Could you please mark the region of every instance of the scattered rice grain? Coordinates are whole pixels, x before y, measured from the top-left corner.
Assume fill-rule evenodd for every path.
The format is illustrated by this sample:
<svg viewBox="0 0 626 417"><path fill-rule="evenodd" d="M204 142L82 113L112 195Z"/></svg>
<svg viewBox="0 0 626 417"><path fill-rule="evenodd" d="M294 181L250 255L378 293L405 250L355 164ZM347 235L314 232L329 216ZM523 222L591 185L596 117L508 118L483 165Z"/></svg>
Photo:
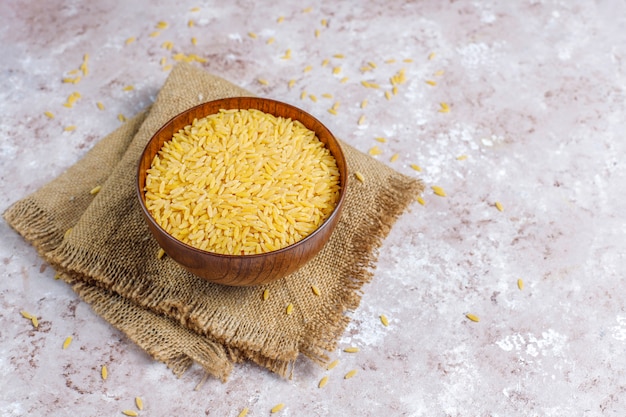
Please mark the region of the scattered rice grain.
<svg viewBox="0 0 626 417"><path fill-rule="evenodd" d="M392 93L389 91L385 91L384 93L385 97L387 100L391 100L392 96Z"/></svg>
<svg viewBox="0 0 626 417"><path fill-rule="evenodd" d="M331 370L336 367L339 363L339 361L340 360L336 359L335 360L328 364L326 368L327 370Z"/></svg>
<svg viewBox="0 0 626 417"><path fill-rule="evenodd" d="M284 403L280 403L276 405L270 410L272 414L281 411L285 406L285 404Z"/></svg>
<svg viewBox="0 0 626 417"><path fill-rule="evenodd" d="M390 157L390 162L394 162L397 161L398 157L399 159L399 154L395 153L397 154L392 155L391 159Z"/></svg>
<svg viewBox="0 0 626 417"><path fill-rule="evenodd" d="M257 34L253 32L248 32L248 36L253 39L256 39L257 38Z"/></svg>
<svg viewBox="0 0 626 417"><path fill-rule="evenodd" d="M311 101L316 102L318 101L316 96L312 94L309 94L309 99L310 97Z"/></svg>
<svg viewBox="0 0 626 417"><path fill-rule="evenodd" d="M293 310L293 304L291 303L290 302L287 306L285 311L287 315L288 315L292 314Z"/></svg>
<svg viewBox="0 0 626 417"><path fill-rule="evenodd" d="M125 44L128 45L134 42L137 39L134 37L130 37L126 39Z"/></svg>
<svg viewBox="0 0 626 417"><path fill-rule="evenodd" d="M430 85L432 86L436 86L437 82L436 84L436 81L432 80L426 80L425 82Z"/></svg>
<svg viewBox="0 0 626 417"><path fill-rule="evenodd" d="M347 353L355 353L359 352L360 349L357 347L348 347L343 350L343 351Z"/></svg>
<svg viewBox="0 0 626 417"><path fill-rule="evenodd" d="M347 82L349 79L349 77L344 77L340 79L340 83L342 83L342 84Z"/></svg>
<svg viewBox="0 0 626 417"><path fill-rule="evenodd" d="M96 104L99 110L104 110L105 108L104 104L102 102L98 101Z"/></svg>
<svg viewBox="0 0 626 417"><path fill-rule="evenodd" d="M194 26L195 24L194 20L190 19L189 21L188 19L188 24L187 24L190 28Z"/></svg>
<svg viewBox="0 0 626 417"><path fill-rule="evenodd" d="M277 23L282 23L284 20L284 16L279 16L277 19Z"/></svg>
<svg viewBox="0 0 626 417"><path fill-rule="evenodd" d="M389 323L387 316L383 314L380 315L380 320L382 324L386 327L390 324Z"/></svg>
<svg viewBox="0 0 626 417"><path fill-rule="evenodd" d="M64 351L66 349L70 346L70 345L73 339L73 337L72 336L68 336L65 340L62 347Z"/></svg>
<svg viewBox="0 0 626 417"><path fill-rule="evenodd" d="M23 310L19 312L23 317L29 320L32 320L33 316L33 315L24 310Z"/></svg>
<svg viewBox="0 0 626 417"><path fill-rule="evenodd" d="M328 376L324 376L319 382L318 384L318 388L322 388L327 385L328 380Z"/></svg>
<svg viewBox="0 0 626 417"><path fill-rule="evenodd" d="M370 148L368 152L371 156L374 156L379 155L383 153L381 149L377 146L373 146L375 147Z"/></svg>
<svg viewBox="0 0 626 417"><path fill-rule="evenodd" d="M97 194L101 189L101 185L97 185L99 186L96 186L90 190L90 194L93 195Z"/></svg>
<svg viewBox="0 0 626 417"><path fill-rule="evenodd" d="M354 369L345 374L344 379L349 379L353 377L357 374L357 371L358 370Z"/></svg>
<svg viewBox="0 0 626 417"><path fill-rule="evenodd" d="M64 130L69 132L70 131L74 131L76 130L76 126L74 125L70 125L66 127L65 126Z"/></svg>
<svg viewBox="0 0 626 417"><path fill-rule="evenodd" d="M121 412L123 413L123 414L130 417L137 417L138 415L138 413L136 411L132 410L125 410Z"/></svg>
<svg viewBox="0 0 626 417"><path fill-rule="evenodd" d="M480 318L473 314L469 313L465 316L470 320L474 322L479 322L480 320Z"/></svg>
<svg viewBox="0 0 626 417"><path fill-rule="evenodd" d="M434 193L435 194L439 196L444 197L446 196L446 194L443 188L439 186L431 186L431 188Z"/></svg>
<svg viewBox="0 0 626 417"><path fill-rule="evenodd" d="M245 408L243 408L241 412L238 415L238 417L246 417L248 414L249 410L246 406Z"/></svg>
<svg viewBox="0 0 626 417"><path fill-rule="evenodd" d="M266 79L262 79L261 78L257 79L258 82L263 85L269 85L269 83Z"/></svg>
<svg viewBox="0 0 626 417"><path fill-rule="evenodd" d="M291 88L295 85L296 81L295 79L291 79L290 81L289 79L288 86L290 88Z"/></svg>
<svg viewBox="0 0 626 417"><path fill-rule="evenodd" d="M431 52L428 56L428 60L433 60L435 57L436 56L435 52Z"/></svg>
<svg viewBox="0 0 626 417"><path fill-rule="evenodd" d="M523 290L524 286L524 282L521 278L517 280L517 285L519 290Z"/></svg>
<svg viewBox="0 0 626 417"><path fill-rule="evenodd" d="M307 65L303 70L304 73L310 72L312 70L312 66L311 65Z"/></svg>
<svg viewBox="0 0 626 417"><path fill-rule="evenodd" d="M166 254L164 249L163 248L159 248L158 252L157 253L157 259L162 259L165 255Z"/></svg>
<svg viewBox="0 0 626 417"><path fill-rule="evenodd" d="M459 155L461 156L457 156L456 159L456 160L463 161L461 160L465 160L469 157L466 155Z"/></svg>
<svg viewBox="0 0 626 417"><path fill-rule="evenodd" d="M503 205L498 201L496 201L495 204L494 204L497 209L501 212L503 211Z"/></svg>
<svg viewBox="0 0 626 417"><path fill-rule="evenodd" d="M363 108L367 107L368 103L368 101L369 100L365 99L361 102L360 107Z"/></svg>
<svg viewBox="0 0 626 417"><path fill-rule="evenodd" d="M136 406L139 410L143 410L143 402L141 398L142 397L137 396L136 398L135 396L135 402Z"/></svg>
<svg viewBox="0 0 626 417"><path fill-rule="evenodd" d="M312 291L315 295L320 296L321 294L320 290L319 289L316 285L312 285L311 287Z"/></svg>
<svg viewBox="0 0 626 417"><path fill-rule="evenodd" d="M365 178L364 178L363 174L362 174L358 171L354 173L355 177L361 182L363 183L365 182Z"/></svg>
<svg viewBox="0 0 626 417"><path fill-rule="evenodd" d="M119 113L121 114L118 114L118 120L123 123L126 122L127 119L126 118L123 114Z"/></svg>
<svg viewBox="0 0 626 417"><path fill-rule="evenodd" d="M55 119L53 118L55 117L53 113L49 111L45 111L44 114L46 116L51 119Z"/></svg>
<svg viewBox="0 0 626 417"><path fill-rule="evenodd" d="M102 365L101 370L101 377L104 381L105 380L108 378L108 370L106 366L107 365Z"/></svg>
<svg viewBox="0 0 626 417"><path fill-rule="evenodd" d="M365 116L363 115L361 115L358 120L358 125L361 125L365 123Z"/></svg>
<svg viewBox="0 0 626 417"><path fill-rule="evenodd" d="M269 289L265 289L263 292L262 297L264 301L267 301L269 297Z"/></svg>
<svg viewBox="0 0 626 417"><path fill-rule="evenodd" d="M163 21L159 21L156 26L157 29L165 29L169 26L167 22Z"/></svg>
<svg viewBox="0 0 626 417"><path fill-rule="evenodd" d="M269 45L273 44L275 42L275 38L273 37L271 37L267 39L266 44Z"/></svg>
<svg viewBox="0 0 626 417"><path fill-rule="evenodd" d="M422 198L424 197L418 196L417 199L418 203L422 205L422 206L426 206L424 205L426 204L424 199Z"/></svg>

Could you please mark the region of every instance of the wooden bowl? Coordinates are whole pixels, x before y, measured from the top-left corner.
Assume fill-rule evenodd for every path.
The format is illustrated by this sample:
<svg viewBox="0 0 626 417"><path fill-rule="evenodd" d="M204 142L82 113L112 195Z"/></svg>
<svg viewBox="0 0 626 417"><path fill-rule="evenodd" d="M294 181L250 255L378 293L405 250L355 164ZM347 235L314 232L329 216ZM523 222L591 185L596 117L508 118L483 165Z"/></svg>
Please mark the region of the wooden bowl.
<svg viewBox="0 0 626 417"><path fill-rule="evenodd" d="M233 286L249 286L269 283L290 274L302 266L319 252L329 239L340 217L344 201L347 181L347 165L339 143L330 131L318 120L302 110L288 104L268 99L248 97L236 97L213 101L196 106L174 117L155 133L146 146L140 158L137 177L136 189L143 215L150 230L167 255L190 272L211 282ZM159 226L146 208L144 189L148 170L154 158L165 142L171 139L176 132L198 119L217 112L221 109L256 109L273 115L300 121L304 126L313 131L329 150L336 160L340 175L340 195L336 206L330 215L316 230L300 241L278 250L261 254L239 255L225 255L197 249L176 239Z"/></svg>

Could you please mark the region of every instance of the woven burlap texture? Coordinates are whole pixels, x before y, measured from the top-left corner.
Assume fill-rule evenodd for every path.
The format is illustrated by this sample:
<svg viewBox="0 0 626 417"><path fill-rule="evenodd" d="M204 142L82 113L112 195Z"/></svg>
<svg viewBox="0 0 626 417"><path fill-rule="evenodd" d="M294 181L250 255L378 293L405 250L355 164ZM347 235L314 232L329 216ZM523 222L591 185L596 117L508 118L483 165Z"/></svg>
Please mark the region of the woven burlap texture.
<svg viewBox="0 0 626 417"><path fill-rule="evenodd" d="M151 109L141 113L101 141L81 160L58 178L9 208L4 214L6 221L36 247L39 252L98 314L125 334L153 357L165 363L178 375L196 361L209 373L224 380L237 360L250 360L283 376L289 375L296 358L302 353L317 363L325 364L350 320L344 313L358 306L363 285L370 280L378 248L397 218L424 188L420 181L400 174L348 145L341 143L351 172L361 171L366 181L351 181L347 193L343 215L330 241L315 258L295 273L271 284L259 287L231 287L211 284L188 273L168 257L157 259L158 245L151 235L142 217L134 186L140 154L153 133L171 118L194 105L224 97L251 96L249 92L189 64L180 64L172 71ZM99 184L101 191L93 196L89 191ZM285 307L293 303L293 313L287 316ZM269 289L269 299L264 301L261 294ZM319 296L312 292L313 284L321 290Z"/></svg>

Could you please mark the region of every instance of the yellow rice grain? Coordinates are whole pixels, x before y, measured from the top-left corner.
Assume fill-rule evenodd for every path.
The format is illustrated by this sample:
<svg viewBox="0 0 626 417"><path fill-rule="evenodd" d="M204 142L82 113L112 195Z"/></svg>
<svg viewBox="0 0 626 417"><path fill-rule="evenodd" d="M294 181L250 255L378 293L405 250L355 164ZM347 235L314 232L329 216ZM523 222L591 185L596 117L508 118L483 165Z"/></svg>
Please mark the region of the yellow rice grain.
<svg viewBox="0 0 626 417"><path fill-rule="evenodd" d="M24 310L23 310L19 312L23 317L29 320L32 320L33 316L33 315Z"/></svg>
<svg viewBox="0 0 626 417"><path fill-rule="evenodd" d="M365 123L365 115L361 115L358 120L358 125L361 125Z"/></svg>
<svg viewBox="0 0 626 417"><path fill-rule="evenodd" d="M387 141L387 139L383 137L375 137L375 140L378 142L382 143L386 143Z"/></svg>
<svg viewBox="0 0 626 417"><path fill-rule="evenodd" d="M101 185L99 185L95 187L90 190L90 194L94 195L98 193L101 189Z"/></svg>
<svg viewBox="0 0 626 417"><path fill-rule="evenodd" d="M53 118L55 117L53 113L49 111L45 111L44 114L46 116L51 119L55 119Z"/></svg>
<svg viewBox="0 0 626 417"><path fill-rule="evenodd" d="M284 54L281 58L282 59L290 59L291 57L291 49L287 49Z"/></svg>
<svg viewBox="0 0 626 417"><path fill-rule="evenodd" d="M467 315L466 313L466 318L467 318L471 321L475 322L479 322L480 320L480 318L474 314L468 313Z"/></svg>
<svg viewBox="0 0 626 417"><path fill-rule="evenodd" d="M348 347L343 350L343 351L347 353L355 353L359 352L360 349L357 347Z"/></svg>
<svg viewBox="0 0 626 417"><path fill-rule="evenodd" d="M70 132L68 131L72 131L76 130L76 126L74 125L70 125L66 127L65 126L64 130Z"/></svg>
<svg viewBox="0 0 626 417"><path fill-rule="evenodd" d="M324 376L319 382L318 384L318 388L322 388L327 385L328 380L328 376Z"/></svg>
<svg viewBox="0 0 626 417"><path fill-rule="evenodd" d="M189 10L192 12L199 12L201 9L198 7L193 7L193 8Z"/></svg>
<svg viewBox="0 0 626 417"><path fill-rule="evenodd" d="M408 63L412 63L413 61L413 59L407 58L408 59L403 59L403 62Z"/></svg>
<svg viewBox="0 0 626 417"><path fill-rule="evenodd" d="M434 76L438 76L439 77L444 75L445 71L443 70L439 70L434 73Z"/></svg>
<svg viewBox="0 0 626 417"><path fill-rule="evenodd" d="M105 380L108 378L108 370L106 365L102 365L101 370L101 377L104 381Z"/></svg>
<svg viewBox="0 0 626 417"><path fill-rule="evenodd" d="M311 287L312 291L315 295L320 296L321 294L320 290L319 289L316 285L312 285Z"/></svg>
<svg viewBox="0 0 626 417"><path fill-rule="evenodd" d="M333 57L338 59L342 59L346 57L345 56L344 54L334 54Z"/></svg>
<svg viewBox="0 0 626 417"><path fill-rule="evenodd" d="M173 42L169 41L166 41L161 44L161 47L167 50L172 50L174 45Z"/></svg>
<svg viewBox="0 0 626 417"><path fill-rule="evenodd" d="M399 158L399 154L395 153L397 154L392 155L390 159L390 162L395 162Z"/></svg>
<svg viewBox="0 0 626 417"><path fill-rule="evenodd" d="M446 193L442 187L438 186L431 186L431 188L434 193L435 194L439 196L444 197L446 196Z"/></svg>
<svg viewBox="0 0 626 417"><path fill-rule="evenodd" d="M248 415L249 409L246 407L241 410L241 411L238 415L238 417L246 417Z"/></svg>
<svg viewBox="0 0 626 417"><path fill-rule="evenodd" d="M382 324L386 327L390 324L389 323L387 316L383 314L380 315L380 320Z"/></svg>
<svg viewBox="0 0 626 417"><path fill-rule="evenodd" d="M436 81L432 80L426 80L425 82L428 84L432 86L436 86L437 85Z"/></svg>
<svg viewBox="0 0 626 417"><path fill-rule="evenodd" d="M285 404L284 403L280 403L276 405L270 410L272 414L281 411L285 406Z"/></svg>
<svg viewBox="0 0 626 417"><path fill-rule="evenodd" d="M364 67L360 67L360 71L364 73L367 72L372 71L372 67L368 66L362 66Z"/></svg>
<svg viewBox="0 0 626 417"><path fill-rule="evenodd" d="M311 65L307 65L303 70L304 73L310 72L311 71L313 67Z"/></svg>
<svg viewBox="0 0 626 417"><path fill-rule="evenodd" d="M461 160L465 160L469 157L466 155L459 155L461 156L457 156L456 159L456 160L463 161Z"/></svg>
<svg viewBox="0 0 626 417"><path fill-rule="evenodd" d="M31 319L31 322L34 328L38 328L39 323L38 322L38 318L35 316L34 315Z"/></svg>
<svg viewBox="0 0 626 417"><path fill-rule="evenodd" d="M368 65L372 68L377 68L376 62L375 64L373 61L369 61L368 63L367 61L367 65Z"/></svg>
<svg viewBox="0 0 626 417"><path fill-rule="evenodd" d="M163 71L168 71L172 69L172 65L167 65L163 67L162 70Z"/></svg>
<svg viewBox="0 0 626 417"><path fill-rule="evenodd" d="M295 79L291 79L290 81L289 79L288 86L290 88L291 88L295 85L296 81Z"/></svg>
<svg viewBox="0 0 626 417"><path fill-rule="evenodd" d="M64 235L64 239L67 239L70 235L72 231L72 228L68 228L65 232Z"/></svg>
<svg viewBox="0 0 626 417"><path fill-rule="evenodd" d="M494 204L497 209L501 212L503 211L503 207L502 203L501 203L498 201L497 200Z"/></svg>
<svg viewBox="0 0 626 417"><path fill-rule="evenodd" d="M70 345L73 339L73 337L72 336L68 336L65 340L62 346L63 350L67 349Z"/></svg>
<svg viewBox="0 0 626 417"><path fill-rule="evenodd" d="M284 16L279 16L277 19L277 23L282 23L284 20Z"/></svg>
<svg viewBox="0 0 626 417"><path fill-rule="evenodd" d="M394 59L387 59L389 60L385 60L384 63L388 64L392 64L396 62L396 60Z"/></svg>
<svg viewBox="0 0 626 417"><path fill-rule="evenodd" d="M126 410L122 411L122 415L123 414L130 417L137 417L138 415L138 413L136 411L132 410Z"/></svg>
<svg viewBox="0 0 626 417"><path fill-rule="evenodd" d="M333 68L332 73L336 75L341 73L342 69L340 66L338 66Z"/></svg>
<svg viewBox="0 0 626 417"><path fill-rule="evenodd" d="M263 292L262 297L264 301L267 301L269 297L269 289L265 289Z"/></svg>
<svg viewBox="0 0 626 417"><path fill-rule="evenodd" d="M433 60L435 57L436 56L435 52L431 52L428 56L428 60Z"/></svg>
<svg viewBox="0 0 626 417"><path fill-rule="evenodd" d="M99 110L104 110L105 108L104 104L102 102L98 101L96 104Z"/></svg>
<svg viewBox="0 0 626 417"><path fill-rule="evenodd" d="M443 113L447 113L450 112L450 108L448 104L445 102L441 102L439 112Z"/></svg>
<svg viewBox="0 0 626 417"><path fill-rule="evenodd" d="M269 83L266 79L262 79L261 78L257 79L258 82L263 85L269 85Z"/></svg>
<svg viewBox="0 0 626 417"><path fill-rule="evenodd" d="M59 280L61 278L61 274L57 272L54 276L54 278L55 280Z"/></svg>
<svg viewBox="0 0 626 417"><path fill-rule="evenodd" d="M291 303L290 302L287 306L285 311L287 315L288 315L292 314L293 310L293 304Z"/></svg>
<svg viewBox="0 0 626 417"><path fill-rule="evenodd" d="M123 91L130 91L134 90L134 86L132 85L128 85L123 88Z"/></svg>
<svg viewBox="0 0 626 417"><path fill-rule="evenodd" d="M159 31L156 31L152 32L148 35L151 37L156 37L160 35L160 32Z"/></svg>
<svg viewBox="0 0 626 417"><path fill-rule="evenodd" d="M136 406L139 410L143 410L143 401L141 397L137 396L136 398L135 396L135 402Z"/></svg>
<svg viewBox="0 0 626 417"><path fill-rule="evenodd" d="M248 32L248 36L253 39L256 39L257 38L257 34L253 32Z"/></svg>
<svg viewBox="0 0 626 417"><path fill-rule="evenodd" d="M334 108L330 108L326 110L328 111L328 112L334 115L337 115L337 112Z"/></svg>
<svg viewBox="0 0 626 417"><path fill-rule="evenodd" d="M80 72L79 71L78 69L74 69L70 71L69 70L68 75L76 75Z"/></svg>
<svg viewBox="0 0 626 417"><path fill-rule="evenodd" d="M126 117L122 114L121 113L117 115L119 116L117 117L119 121L123 123L127 121Z"/></svg>
<svg viewBox="0 0 626 417"><path fill-rule="evenodd" d="M70 77L64 78L62 79L63 83L77 84L79 81L80 83L81 77L79 76L71 78Z"/></svg>
<svg viewBox="0 0 626 417"><path fill-rule="evenodd" d="M357 171L354 174L357 179L361 182L363 183L365 180L364 176L363 175L363 174Z"/></svg>
<svg viewBox="0 0 626 417"><path fill-rule="evenodd" d="M137 39L134 37L130 37L126 39L125 44L128 45L134 42Z"/></svg>
<svg viewBox="0 0 626 417"><path fill-rule="evenodd" d="M382 150L377 146L374 146L368 150L368 153L372 156L374 156L382 154Z"/></svg>
<svg viewBox="0 0 626 417"><path fill-rule="evenodd" d="M349 379L353 377L357 374L357 370L355 368L344 375L344 379Z"/></svg>
<svg viewBox="0 0 626 417"><path fill-rule="evenodd" d="M368 103L368 101L369 100L366 99L362 100L362 101L360 105L361 108L363 108L367 107Z"/></svg>
<svg viewBox="0 0 626 417"><path fill-rule="evenodd" d="M304 9L301 11L304 13L310 13L313 9L312 7L308 7Z"/></svg>
<svg viewBox="0 0 626 417"><path fill-rule="evenodd" d="M191 43L194 45L197 45L197 39L196 37L192 37L191 39Z"/></svg>
<svg viewBox="0 0 626 417"><path fill-rule="evenodd" d="M157 259L162 259L165 255L166 254L164 249L162 248L160 248L157 253Z"/></svg>
<svg viewBox="0 0 626 417"><path fill-rule="evenodd" d="M309 94L309 99L310 97L311 101L316 102L318 101L317 97L315 95L311 94Z"/></svg>
<svg viewBox="0 0 626 417"><path fill-rule="evenodd" d="M323 93L321 96L325 98L332 99L333 97L333 95L329 93Z"/></svg>
<svg viewBox="0 0 626 417"><path fill-rule="evenodd" d="M322 26L326 27L328 26L328 22L327 19L322 19L320 23L321 23Z"/></svg>
<svg viewBox="0 0 626 417"><path fill-rule="evenodd" d="M165 29L169 26L167 22L163 21L159 21L156 26L157 29Z"/></svg>
<svg viewBox="0 0 626 417"><path fill-rule="evenodd" d="M415 164L410 164L410 167L416 171L421 172L422 170L422 169L419 165Z"/></svg>
<svg viewBox="0 0 626 417"><path fill-rule="evenodd" d="M174 237L192 246L218 253L229 254L251 254L268 252L293 244L312 233L333 211L340 193L339 170L331 153L316 136L297 121L280 118L255 110L224 110L196 121L177 132L160 150L147 173L145 192L147 208L159 224Z"/></svg>
<svg viewBox="0 0 626 417"><path fill-rule="evenodd" d="M321 64L322 67L326 67L329 63L330 62L329 59L324 59Z"/></svg>
<svg viewBox="0 0 626 417"><path fill-rule="evenodd" d="M391 100L392 96L392 93L389 91L385 91L384 93L385 97L387 100Z"/></svg>
<svg viewBox="0 0 626 417"><path fill-rule="evenodd" d="M321 31L319 29L315 29L314 34L316 38L319 38L321 34Z"/></svg>
<svg viewBox="0 0 626 417"><path fill-rule="evenodd" d="M524 282L521 278L517 280L517 285L519 290L523 290L524 286Z"/></svg>
<svg viewBox="0 0 626 417"><path fill-rule="evenodd" d="M273 44L275 42L275 38L273 37L271 37L267 39L266 44L269 45Z"/></svg>
<svg viewBox="0 0 626 417"><path fill-rule="evenodd" d="M194 20L190 19L187 24L190 28L194 26L195 24Z"/></svg>
<svg viewBox="0 0 626 417"><path fill-rule="evenodd" d="M339 364L339 360L337 359L327 365L326 369L328 370L332 370L334 368Z"/></svg>
<svg viewBox="0 0 626 417"><path fill-rule="evenodd" d="M417 199L418 203L422 205L423 206L427 205L426 204L424 199L422 198L424 197L418 196Z"/></svg>
<svg viewBox="0 0 626 417"><path fill-rule="evenodd" d="M304 89L301 93L300 98L302 100L303 100L307 97L307 93Z"/></svg>
<svg viewBox="0 0 626 417"><path fill-rule="evenodd" d="M349 77L344 77L340 79L340 83L342 83L342 84L347 82L349 79Z"/></svg>
<svg viewBox="0 0 626 417"><path fill-rule="evenodd" d="M340 102L335 102L332 107L333 109L338 110L339 106L340 106ZM329 96L332 98L332 95Z"/></svg>

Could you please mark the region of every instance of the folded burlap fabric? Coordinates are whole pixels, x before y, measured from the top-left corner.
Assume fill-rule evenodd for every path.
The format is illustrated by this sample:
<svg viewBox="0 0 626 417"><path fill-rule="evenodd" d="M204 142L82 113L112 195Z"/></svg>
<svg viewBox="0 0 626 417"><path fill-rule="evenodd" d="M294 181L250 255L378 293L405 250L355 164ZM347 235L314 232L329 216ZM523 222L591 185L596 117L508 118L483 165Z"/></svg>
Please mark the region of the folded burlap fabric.
<svg viewBox="0 0 626 417"><path fill-rule="evenodd" d="M59 177L9 208L4 214L6 221L37 248L39 252L98 314L125 334L153 357L165 363L177 374L181 374L195 361L215 377L226 379L234 361L250 360L283 376L287 376L300 353L318 363L325 363L349 321L344 312L358 307L362 285L371 280L377 249L397 218L423 189L421 181L400 174L342 142L350 172L362 172L365 182L350 181L342 217L330 241L314 259L292 275L263 287L229 287L209 283L188 273L168 257L157 259L158 246L145 225L134 190L138 160L145 145L155 131L172 117L192 106L214 99L252 94L188 64L180 64L172 72L151 108L141 113L95 145L84 158ZM293 314L285 314L285 308L290 303L294 305ZM99 184L101 191L93 196L89 191ZM262 292L269 289L269 299L263 301ZM312 285L319 287L320 295L313 294Z"/></svg>

